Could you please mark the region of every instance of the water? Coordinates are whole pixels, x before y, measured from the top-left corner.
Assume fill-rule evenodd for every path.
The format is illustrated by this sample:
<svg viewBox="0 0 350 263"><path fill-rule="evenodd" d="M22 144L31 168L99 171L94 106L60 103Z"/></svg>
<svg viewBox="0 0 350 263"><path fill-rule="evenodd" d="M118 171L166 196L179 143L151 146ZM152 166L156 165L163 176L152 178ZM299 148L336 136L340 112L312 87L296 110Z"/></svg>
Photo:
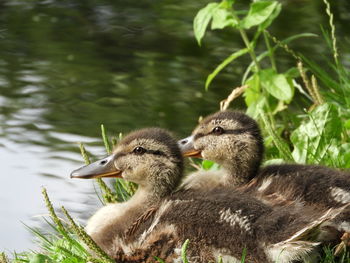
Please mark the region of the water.
<svg viewBox="0 0 350 263"><path fill-rule="evenodd" d="M192 19L196 13L207 1L144 1L75 1L33 0L29 1L3 0L0 4L0 154L1 173L0 212L0 250L21 252L36 247L31 236L23 225L45 227L40 216L47 214L41 195L41 187L45 185L52 200L57 207L64 205L82 224L101 204L97 201L92 181L70 180L69 173L83 163L76 142L83 142L94 156L101 157L105 154L100 137L100 124L104 123L110 136L148 126L158 126L170 129L178 136L184 136L191 130L199 116L218 110L218 103L227 96L233 87L239 86L241 77L249 60L245 57L223 72L208 91L204 91L204 80L217 64L234 50L242 47L242 42L233 30L210 32L201 49L195 42L192 31ZM307 32L320 33L319 24L328 25L322 1L283 1L284 7L283 14L270 29L272 33L282 39L293 34ZM340 46L344 47L349 35L350 5L347 0L332 2ZM298 40L290 46L294 49L309 55L317 61L323 60L321 54L327 54L325 43L320 39ZM280 69L286 69L295 63L287 54L278 52ZM244 105L239 99L233 107L239 108Z"/></svg>

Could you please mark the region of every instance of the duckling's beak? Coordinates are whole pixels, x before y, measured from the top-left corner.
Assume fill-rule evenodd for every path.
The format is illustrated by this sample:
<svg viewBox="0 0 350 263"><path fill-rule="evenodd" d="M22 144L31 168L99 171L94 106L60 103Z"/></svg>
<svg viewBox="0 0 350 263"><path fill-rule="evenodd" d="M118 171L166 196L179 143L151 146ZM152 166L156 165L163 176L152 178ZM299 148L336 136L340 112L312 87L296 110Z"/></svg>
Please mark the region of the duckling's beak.
<svg viewBox="0 0 350 263"><path fill-rule="evenodd" d="M76 178L89 179L93 178L112 177L121 177L121 175L122 171L115 168L114 162L115 158L115 154L113 154L103 159L82 167L73 171L70 176L72 178Z"/></svg>
<svg viewBox="0 0 350 263"><path fill-rule="evenodd" d="M193 140L194 136L192 135L188 137L180 140L178 141L178 145L184 157L191 157L202 158L201 151L202 150L196 150L193 145Z"/></svg>

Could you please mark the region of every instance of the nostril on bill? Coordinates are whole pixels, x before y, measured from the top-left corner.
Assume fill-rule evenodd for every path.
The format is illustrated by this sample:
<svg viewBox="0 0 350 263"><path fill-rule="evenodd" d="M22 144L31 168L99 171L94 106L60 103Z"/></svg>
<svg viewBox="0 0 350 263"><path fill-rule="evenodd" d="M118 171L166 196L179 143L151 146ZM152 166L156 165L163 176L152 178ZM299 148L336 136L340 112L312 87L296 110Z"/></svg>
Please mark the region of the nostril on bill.
<svg viewBox="0 0 350 263"><path fill-rule="evenodd" d="M102 165L105 165L107 162L107 160L103 160L99 163Z"/></svg>
<svg viewBox="0 0 350 263"><path fill-rule="evenodd" d="M182 145L187 144L188 140L186 139L185 139L180 142Z"/></svg>

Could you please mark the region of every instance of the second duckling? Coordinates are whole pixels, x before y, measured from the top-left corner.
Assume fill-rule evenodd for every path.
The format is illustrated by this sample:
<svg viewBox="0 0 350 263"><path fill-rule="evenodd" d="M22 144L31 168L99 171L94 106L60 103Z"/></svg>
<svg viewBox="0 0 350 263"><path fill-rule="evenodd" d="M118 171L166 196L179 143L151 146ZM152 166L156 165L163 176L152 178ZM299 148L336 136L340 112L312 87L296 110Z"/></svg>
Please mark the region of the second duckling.
<svg viewBox="0 0 350 263"><path fill-rule="evenodd" d="M297 210L304 211L311 209L316 213L324 213L327 209L341 207L350 203L350 174L323 166L292 164L272 165L260 168L263 157L264 147L260 129L256 121L243 113L235 111L221 111L204 118L193 131L191 136L179 141L179 145L185 156L200 157L213 161L222 166L222 170L211 172L196 172L184 181L184 188L204 188L208 189L219 186L234 186L249 193L270 205L288 205L292 202ZM341 214L333 224L340 232L350 232L350 213L349 209Z"/></svg>

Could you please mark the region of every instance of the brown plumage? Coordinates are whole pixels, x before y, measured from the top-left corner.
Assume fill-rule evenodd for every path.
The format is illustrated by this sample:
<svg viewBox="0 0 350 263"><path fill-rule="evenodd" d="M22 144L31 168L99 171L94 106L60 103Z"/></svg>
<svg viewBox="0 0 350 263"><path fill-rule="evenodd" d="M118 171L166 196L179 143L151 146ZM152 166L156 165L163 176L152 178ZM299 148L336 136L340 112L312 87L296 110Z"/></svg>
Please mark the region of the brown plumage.
<svg viewBox="0 0 350 263"><path fill-rule="evenodd" d="M154 262L155 255L167 262L179 262L181 258L181 246L186 239L190 240L188 255L190 262L206 262L215 261L220 254L225 262L239 261L245 248L247 249L247 262L290 262L312 257L317 254L319 242L317 242L318 236L325 233L323 227L342 210L333 210L316 219L306 215L289 213L287 207L272 208L243 193L234 191L230 188L222 187L209 190L177 188L181 179L183 167L182 157L175 140L163 129L141 129L129 135L119 143L111 156L74 171L71 176L79 178L89 178L117 176L139 184L138 190L130 200L124 203L108 205L97 212L88 222L87 231L100 247L118 262Z"/></svg>
<svg viewBox="0 0 350 263"><path fill-rule="evenodd" d="M76 170L72 172L71 177L78 178L121 177L125 179L139 184L138 190L130 200L124 203L110 204L102 208L90 219L86 228L87 231L97 243L103 249L110 255L114 255L119 246L119 239L123 240L128 231L134 232L133 225L147 210L156 205L175 188L179 185L183 169L183 163L181 153L176 142L169 133L161 129L155 128L150 129L145 129L134 132L124 138L114 150L112 155Z"/></svg>
<svg viewBox="0 0 350 263"><path fill-rule="evenodd" d="M260 128L256 122L244 113L231 111L221 111L213 114L205 118L194 130L191 136L179 141L180 148L188 156L201 156L202 158L214 161L223 166L221 171L208 173L198 172L188 178L184 184L184 188L210 188L225 185L233 186L258 198L269 205L288 206L293 210L312 214L324 213L327 209L342 207L350 202L350 174L323 166L291 164L273 165L260 168L263 157L264 148ZM333 225L341 232L350 232L350 221L349 212L343 212L342 216L334 220Z"/></svg>

